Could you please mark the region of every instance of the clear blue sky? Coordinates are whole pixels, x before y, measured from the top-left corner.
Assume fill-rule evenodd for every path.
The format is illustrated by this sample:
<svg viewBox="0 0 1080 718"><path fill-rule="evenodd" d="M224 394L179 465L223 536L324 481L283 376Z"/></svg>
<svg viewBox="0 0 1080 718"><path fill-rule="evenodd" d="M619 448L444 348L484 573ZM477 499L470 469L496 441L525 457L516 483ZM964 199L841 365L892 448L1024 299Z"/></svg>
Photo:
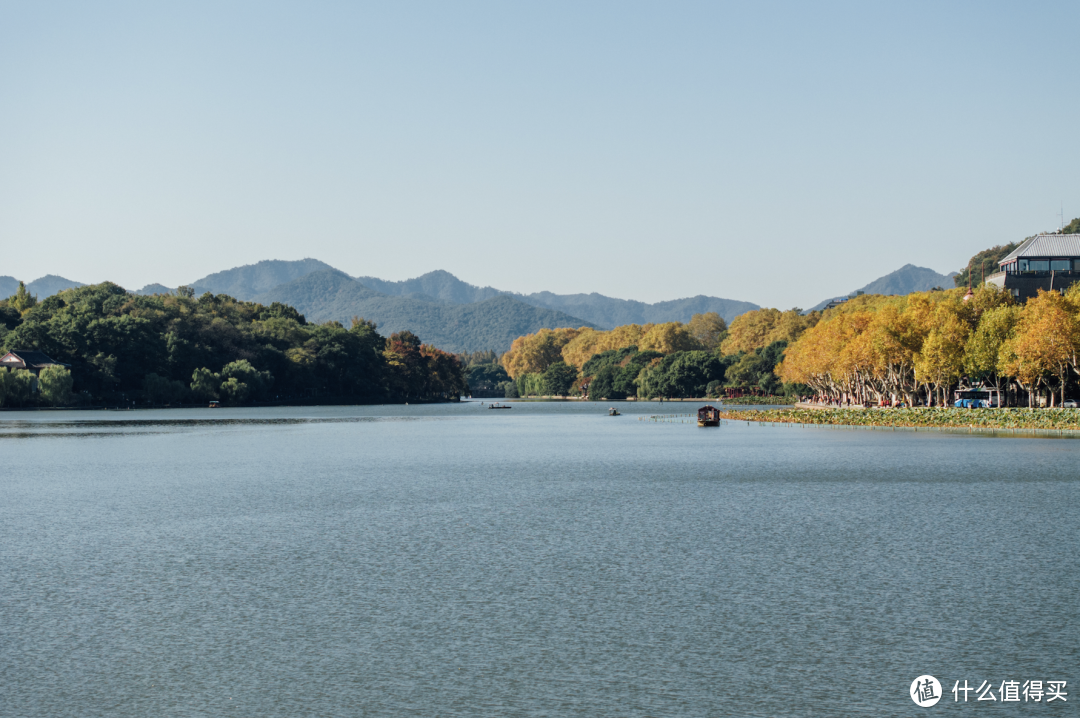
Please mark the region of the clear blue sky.
<svg viewBox="0 0 1080 718"><path fill-rule="evenodd" d="M1080 215L1080 55L1077 49L1080 3L593 3L42 2L0 1L0 272L28 280L50 272L87 283L110 279L132 289L154 281L172 286L258 259L316 257L352 274L401 279L443 268L473 283L517 291L590 292L653 301L703 293L786 308L845 293L909 262L945 272L961 268L975 251L1056 227L1061 202L1067 219Z"/></svg>

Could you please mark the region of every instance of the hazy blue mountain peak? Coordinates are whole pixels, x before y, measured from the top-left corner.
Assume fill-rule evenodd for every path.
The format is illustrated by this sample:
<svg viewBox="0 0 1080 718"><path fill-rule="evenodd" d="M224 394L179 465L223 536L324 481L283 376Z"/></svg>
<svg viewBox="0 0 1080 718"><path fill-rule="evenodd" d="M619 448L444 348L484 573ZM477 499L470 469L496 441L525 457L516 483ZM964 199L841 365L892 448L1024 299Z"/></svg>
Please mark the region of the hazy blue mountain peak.
<svg viewBox="0 0 1080 718"><path fill-rule="evenodd" d="M277 301L293 306L310 321L320 322L335 320L348 326L353 316L375 321L383 335L403 330L410 330L424 342L449 351L472 351L484 349L507 350L515 337L545 328L591 326L588 322L558 311L532 306L510 295L501 294L479 302L452 303L427 295L390 295L377 291L337 270L328 270L310 273L254 297L254 301L267 304Z"/></svg>
<svg viewBox="0 0 1080 718"><path fill-rule="evenodd" d="M358 281L375 290L390 296L426 295L437 300L461 304L467 304L485 300L506 292L489 287L480 287L467 283L445 270L435 270L414 278L401 281L389 281L367 276L357 277Z"/></svg>
<svg viewBox="0 0 1080 718"><path fill-rule="evenodd" d="M340 271L317 259L307 258L300 260L264 260L251 265L246 265L214 273L191 283L197 294L208 292L215 294L226 294L235 298L247 301L262 292L315 272L331 270L336 272Z"/></svg>
<svg viewBox="0 0 1080 718"><path fill-rule="evenodd" d="M156 284L149 284L140 289L135 291L134 294L141 295L170 294L174 292L176 288L170 288L160 284L154 283Z"/></svg>
<svg viewBox="0 0 1080 718"><path fill-rule="evenodd" d="M954 285L951 279L954 273L947 275L941 274L931 269L914 265L909 263L899 269L887 274L852 292L854 294L861 291L866 294L899 295L904 295L916 292L928 291L936 287L950 288ZM821 310L834 298L830 298L823 301L811 308L811 310Z"/></svg>

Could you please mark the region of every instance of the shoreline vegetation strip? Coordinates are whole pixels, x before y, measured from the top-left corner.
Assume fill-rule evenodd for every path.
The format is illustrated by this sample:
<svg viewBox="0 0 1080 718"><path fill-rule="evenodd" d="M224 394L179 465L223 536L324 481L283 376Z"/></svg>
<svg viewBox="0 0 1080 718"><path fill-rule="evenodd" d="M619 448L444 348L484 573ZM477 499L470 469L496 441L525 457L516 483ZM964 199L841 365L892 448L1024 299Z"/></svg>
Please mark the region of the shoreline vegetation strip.
<svg viewBox="0 0 1080 718"><path fill-rule="evenodd" d="M846 408L822 409L752 409L733 411L721 411L721 418L733 421L749 421L811 425L898 428L964 429L1003 430L1080 431L1080 409L1020 409L896 408L874 409Z"/></svg>

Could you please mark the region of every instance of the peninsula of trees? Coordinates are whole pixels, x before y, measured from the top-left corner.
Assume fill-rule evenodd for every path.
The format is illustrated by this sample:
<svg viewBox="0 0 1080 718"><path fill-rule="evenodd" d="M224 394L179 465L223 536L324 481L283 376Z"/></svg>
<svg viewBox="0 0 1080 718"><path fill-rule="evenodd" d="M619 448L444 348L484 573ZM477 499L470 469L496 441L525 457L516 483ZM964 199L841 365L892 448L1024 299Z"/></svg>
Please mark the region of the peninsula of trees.
<svg viewBox="0 0 1080 718"><path fill-rule="evenodd" d="M27 371L0 371L0 406L18 406L38 402L88 404L144 403L171 404L214 400L239 404L254 402L307 403L376 402L457 400L467 389L461 363L454 355L424 344L406 330L382 337L373 322L355 318L348 329L339 322L310 323L294 308L274 302L268 306L209 293L197 297L185 287L173 294L146 296L131 294L115 284L104 283L66 290L39 302L22 287L13 297L0 302L0 349L4 352L22 349L38 350L71 369L56 368L48 374L70 372L70 381L57 392L30 394L32 379Z"/></svg>

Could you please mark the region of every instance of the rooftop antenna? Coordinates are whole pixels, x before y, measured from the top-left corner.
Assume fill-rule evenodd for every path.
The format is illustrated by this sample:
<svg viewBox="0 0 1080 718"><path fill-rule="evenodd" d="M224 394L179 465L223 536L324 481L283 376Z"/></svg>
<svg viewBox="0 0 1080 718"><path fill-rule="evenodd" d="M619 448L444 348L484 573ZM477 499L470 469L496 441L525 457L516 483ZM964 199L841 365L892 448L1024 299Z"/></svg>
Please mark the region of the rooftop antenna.
<svg viewBox="0 0 1080 718"><path fill-rule="evenodd" d="M1062 199L1059 215L1060 221L1059 228L1059 232L1063 232L1064 225L1063 216L1063 201Z"/></svg>

